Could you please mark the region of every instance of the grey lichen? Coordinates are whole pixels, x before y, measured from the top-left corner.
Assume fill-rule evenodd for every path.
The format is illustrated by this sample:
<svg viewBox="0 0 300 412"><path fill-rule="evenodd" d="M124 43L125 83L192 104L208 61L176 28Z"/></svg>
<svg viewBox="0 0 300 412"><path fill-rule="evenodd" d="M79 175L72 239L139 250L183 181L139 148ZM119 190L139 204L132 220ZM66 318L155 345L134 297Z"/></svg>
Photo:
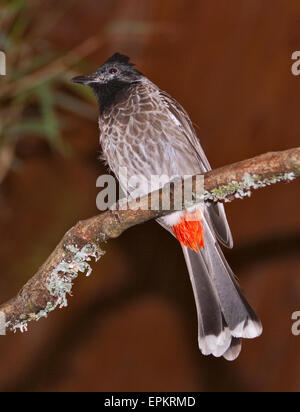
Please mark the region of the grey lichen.
<svg viewBox="0 0 300 412"><path fill-rule="evenodd" d="M245 173L242 180L240 182L236 181L233 181L225 185L220 186L210 191L205 191L203 196L205 201L209 200L214 201L218 201L229 202L231 197L233 196L240 199L251 196L251 191L257 189L265 187L279 182L290 181L294 180L296 177L294 173L284 173L274 174L268 177L262 178L258 175L252 175L248 173Z"/></svg>
<svg viewBox="0 0 300 412"><path fill-rule="evenodd" d="M28 321L21 321L17 324L12 326L11 327L9 321L8 324L6 326L7 328L11 328L12 331L16 333L16 332L18 328L21 332L22 333L27 332L28 328Z"/></svg>
<svg viewBox="0 0 300 412"><path fill-rule="evenodd" d="M55 298L55 303L48 302L46 307L36 314L32 313L23 320L20 319L18 323L15 324L7 323L7 327L16 332L18 329L22 332L27 331L27 323L35 319L37 321L42 318L47 318L49 313L55 310L57 307L62 308L68 306L67 295L71 295L71 291L73 286L73 281L78 277L79 273L86 273L86 276L90 276L92 272L92 269L89 262L94 258L97 262L104 253L95 244L90 243L81 248L75 245L66 245L65 248L67 256L50 273L46 282L46 286L52 297Z"/></svg>

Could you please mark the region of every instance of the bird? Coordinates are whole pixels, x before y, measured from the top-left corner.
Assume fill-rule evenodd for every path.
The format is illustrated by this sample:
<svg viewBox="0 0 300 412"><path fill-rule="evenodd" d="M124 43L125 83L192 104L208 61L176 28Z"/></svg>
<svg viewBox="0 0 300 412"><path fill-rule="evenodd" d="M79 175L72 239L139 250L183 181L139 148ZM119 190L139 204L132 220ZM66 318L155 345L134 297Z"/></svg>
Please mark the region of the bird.
<svg viewBox="0 0 300 412"><path fill-rule="evenodd" d="M134 191L135 197L149 193L149 182L152 176L185 176L205 173L211 170L210 164L202 148L189 115L177 101L142 74L125 54L113 53L94 73L73 78L73 82L90 87L98 100L99 112L100 145L102 149L102 157L117 178L122 189L129 194ZM243 295L236 278L225 258L220 245L233 248L233 239L222 203L208 201L191 208L174 212L156 220L180 242L188 270L196 304L198 327L198 346L203 355L210 355L232 361L238 357L241 351L242 339L254 339L262 334L262 325L259 319ZM139 186L128 185L128 177L142 176ZM126 174L119 171L126 170Z"/></svg>

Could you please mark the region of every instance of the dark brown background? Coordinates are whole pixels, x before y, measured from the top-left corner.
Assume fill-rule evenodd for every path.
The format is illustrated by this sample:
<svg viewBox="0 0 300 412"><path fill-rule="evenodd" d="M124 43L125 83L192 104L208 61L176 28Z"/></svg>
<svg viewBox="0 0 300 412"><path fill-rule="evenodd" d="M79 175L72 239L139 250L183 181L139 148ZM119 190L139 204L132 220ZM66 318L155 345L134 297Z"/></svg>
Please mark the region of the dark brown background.
<svg viewBox="0 0 300 412"><path fill-rule="evenodd" d="M292 184L282 184L257 192L248 200L234 202L226 207L235 240L235 249L225 252L251 302L263 321L265 334L257 340L245 342L240 358L234 363L203 357L197 349L196 313L192 293L180 248L172 238L153 222L132 229L106 246L107 254L94 268L92 277L78 280L67 310L58 310L47 319L31 325L28 333L0 337L0 390L47 391L300 391L300 338L291 335L292 313L300 308L300 259L299 181ZM48 35L60 50L69 50L92 35L99 35L99 49L87 59L86 71L93 70L115 51L129 54L142 72L182 103L199 129L199 138L214 168L268 151L288 149L299 145L300 78L291 74L292 52L300 49L300 3L296 0L226 0L86 0L76 1ZM79 220L96 214L96 178L105 170L97 159L99 154L96 110L93 121L89 121L73 115L63 135L73 148L73 156L66 158L47 150L34 150L35 141L20 142L19 153L22 166L9 174L0 188L1 271L0 278L0 300L5 301L14 295L45 259L67 229ZM44 1L44 7L55 7L56 2Z"/></svg>

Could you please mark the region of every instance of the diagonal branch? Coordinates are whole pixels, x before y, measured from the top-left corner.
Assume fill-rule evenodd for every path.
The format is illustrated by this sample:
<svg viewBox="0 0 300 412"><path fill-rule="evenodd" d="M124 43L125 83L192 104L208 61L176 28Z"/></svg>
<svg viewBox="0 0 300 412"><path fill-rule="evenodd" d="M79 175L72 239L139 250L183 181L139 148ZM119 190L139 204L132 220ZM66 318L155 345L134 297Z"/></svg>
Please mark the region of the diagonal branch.
<svg viewBox="0 0 300 412"><path fill-rule="evenodd" d="M45 317L57 307L67 306L67 296L71 291L74 279L78 276L79 272L91 273L90 262L92 258L98 260L104 253L101 248L102 243L119 236L130 227L168 214L174 210L174 199L182 196L183 190L187 183L192 185L194 199L189 205L203 201L228 202L238 198L249 196L253 190L279 182L286 182L291 181L300 176L300 147L280 152L269 153L216 169L202 175L195 176L176 185L170 189L171 207L167 210L151 210L147 207L150 202L161 202L165 193L164 188L140 199L137 206L137 201L130 202L125 210L110 210L87 220L80 222L67 232L54 251L33 277L26 284L15 298L0 306L0 314L5 315L7 327L12 330L26 330L28 322ZM183 198L181 204L183 208L187 206Z"/></svg>

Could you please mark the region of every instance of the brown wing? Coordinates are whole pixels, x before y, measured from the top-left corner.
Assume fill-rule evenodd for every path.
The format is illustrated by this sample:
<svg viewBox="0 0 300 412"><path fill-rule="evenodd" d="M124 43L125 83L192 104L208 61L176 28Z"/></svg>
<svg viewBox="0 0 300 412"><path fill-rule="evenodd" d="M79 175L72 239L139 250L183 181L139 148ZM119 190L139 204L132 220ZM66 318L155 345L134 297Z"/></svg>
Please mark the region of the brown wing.
<svg viewBox="0 0 300 412"><path fill-rule="evenodd" d="M171 114L176 118L178 122L181 126L182 132L187 139L190 143L197 154L201 168L200 171L205 172L211 170L211 167L207 158L201 146L189 116L183 107L174 99L164 91L160 91L161 98L162 98Z"/></svg>
<svg viewBox="0 0 300 412"><path fill-rule="evenodd" d="M161 97L167 106L168 109L181 125L182 132L193 148L198 155L200 170L201 172L205 172L211 170L210 164L201 146L188 114L180 104L168 94L160 90ZM216 203L208 203L208 212L212 226L220 242L227 247L232 248L233 246L233 241L231 232L227 220L223 204Z"/></svg>

